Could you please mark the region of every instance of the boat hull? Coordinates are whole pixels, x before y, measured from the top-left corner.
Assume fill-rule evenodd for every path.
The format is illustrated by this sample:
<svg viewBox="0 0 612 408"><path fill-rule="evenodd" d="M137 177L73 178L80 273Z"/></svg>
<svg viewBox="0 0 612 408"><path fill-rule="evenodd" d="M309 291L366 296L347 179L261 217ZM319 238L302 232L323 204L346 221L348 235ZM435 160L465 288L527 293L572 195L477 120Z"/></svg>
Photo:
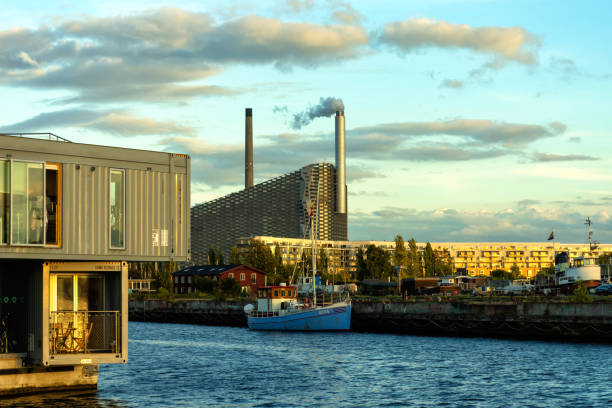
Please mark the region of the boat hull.
<svg viewBox="0 0 612 408"><path fill-rule="evenodd" d="M350 330L351 309L351 305L346 303L342 303L329 306L310 309L305 309L297 312L274 316L260 317L248 317L248 327L253 330L292 331L345 331Z"/></svg>

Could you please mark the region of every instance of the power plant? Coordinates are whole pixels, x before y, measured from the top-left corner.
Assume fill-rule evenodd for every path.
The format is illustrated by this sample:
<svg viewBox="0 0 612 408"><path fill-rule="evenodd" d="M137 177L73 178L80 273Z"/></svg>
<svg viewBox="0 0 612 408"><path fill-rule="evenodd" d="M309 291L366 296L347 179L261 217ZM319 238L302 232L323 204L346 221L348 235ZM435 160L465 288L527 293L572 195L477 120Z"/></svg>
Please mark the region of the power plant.
<svg viewBox="0 0 612 408"><path fill-rule="evenodd" d="M344 241L348 239L347 216L347 196L345 162L345 120L344 111L335 111L335 166L329 163L319 163L307 165L294 171L258 184L254 184L253 144L253 112L251 108L246 108L245 116L245 189L195 206L191 208L191 233L192 261L196 264L207 263L209 246L219 247L226 258L231 252L231 248L236 245L238 239L253 236L270 236L292 238L308 238L310 234L310 224L311 211L317 216L314 233L317 239L324 240Z"/></svg>

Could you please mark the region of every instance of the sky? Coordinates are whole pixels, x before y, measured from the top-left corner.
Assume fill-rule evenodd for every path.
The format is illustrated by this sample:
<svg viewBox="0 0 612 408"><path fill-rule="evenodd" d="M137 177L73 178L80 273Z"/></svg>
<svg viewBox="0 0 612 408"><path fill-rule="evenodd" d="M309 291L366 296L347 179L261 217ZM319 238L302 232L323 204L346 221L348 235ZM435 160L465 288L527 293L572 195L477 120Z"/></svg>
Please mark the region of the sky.
<svg viewBox="0 0 612 408"><path fill-rule="evenodd" d="M591 217L596 241L612 243L612 154L610 99L612 92L612 55L610 49L612 6L606 1L491 0L333 1L303 0L279 1L127 1L81 2L24 0L5 4L0 10L0 89L3 101L0 111L0 132L51 132L72 141L189 154L192 159L192 206L244 188L244 108L253 108L255 184L319 161L334 162L334 117L303 119L329 97L341 100L345 106L349 232L350 240L392 240L396 234L422 242L542 242L554 230L557 243L586 243L584 219Z"/></svg>

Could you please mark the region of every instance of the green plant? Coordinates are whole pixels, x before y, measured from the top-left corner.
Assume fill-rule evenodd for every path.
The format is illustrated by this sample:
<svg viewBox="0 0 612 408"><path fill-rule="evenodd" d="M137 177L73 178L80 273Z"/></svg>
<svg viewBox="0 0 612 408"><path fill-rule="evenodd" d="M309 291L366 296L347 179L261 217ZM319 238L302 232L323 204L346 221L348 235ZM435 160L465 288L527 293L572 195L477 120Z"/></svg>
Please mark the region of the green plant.
<svg viewBox="0 0 612 408"><path fill-rule="evenodd" d="M573 295L573 300L577 303L589 303L593 301L594 297L589 293L587 289L583 284L579 282L574 290Z"/></svg>

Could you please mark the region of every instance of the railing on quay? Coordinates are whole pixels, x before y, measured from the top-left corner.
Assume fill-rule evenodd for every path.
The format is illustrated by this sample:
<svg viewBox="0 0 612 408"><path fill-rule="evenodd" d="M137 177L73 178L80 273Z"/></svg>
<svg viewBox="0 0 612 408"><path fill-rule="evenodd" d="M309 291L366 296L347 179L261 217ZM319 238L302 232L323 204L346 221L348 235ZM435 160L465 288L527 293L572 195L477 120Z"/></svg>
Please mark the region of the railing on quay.
<svg viewBox="0 0 612 408"><path fill-rule="evenodd" d="M117 354L121 352L121 315L119 311L59 311L50 313L49 332L49 349L50 355L77 353L112 353Z"/></svg>

